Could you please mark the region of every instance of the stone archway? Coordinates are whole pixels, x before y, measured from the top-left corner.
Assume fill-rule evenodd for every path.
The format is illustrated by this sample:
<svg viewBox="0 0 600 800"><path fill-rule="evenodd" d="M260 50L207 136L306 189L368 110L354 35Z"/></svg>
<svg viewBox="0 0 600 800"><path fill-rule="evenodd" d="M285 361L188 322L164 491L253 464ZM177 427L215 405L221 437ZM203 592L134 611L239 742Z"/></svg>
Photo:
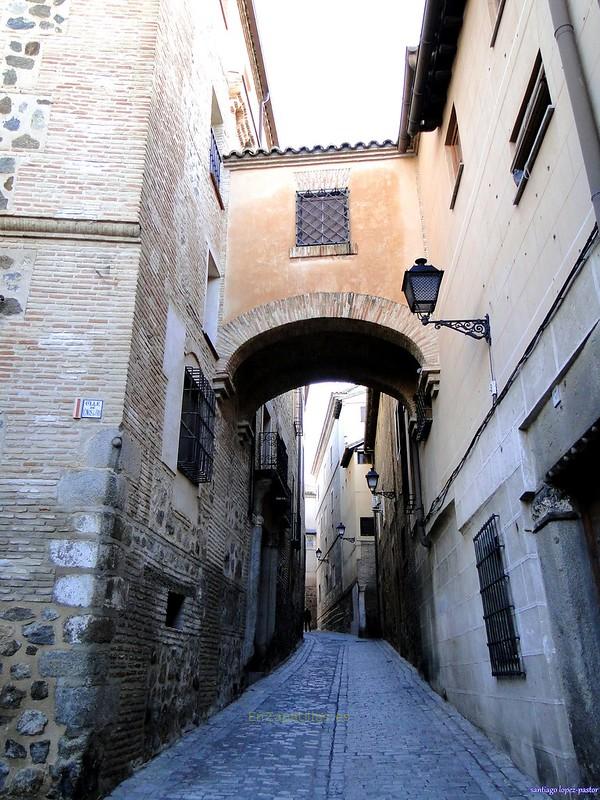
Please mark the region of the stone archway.
<svg viewBox="0 0 600 800"><path fill-rule="evenodd" d="M216 391L226 396L236 393L241 417L266 399L300 385L318 380L332 379L347 380L364 384L401 398L410 408L419 374L437 375L439 368L437 338L433 329L424 327L406 306L385 298L348 292L328 293L322 292L282 299L253 309L227 322L221 329L219 344L220 356L215 383Z"/></svg>

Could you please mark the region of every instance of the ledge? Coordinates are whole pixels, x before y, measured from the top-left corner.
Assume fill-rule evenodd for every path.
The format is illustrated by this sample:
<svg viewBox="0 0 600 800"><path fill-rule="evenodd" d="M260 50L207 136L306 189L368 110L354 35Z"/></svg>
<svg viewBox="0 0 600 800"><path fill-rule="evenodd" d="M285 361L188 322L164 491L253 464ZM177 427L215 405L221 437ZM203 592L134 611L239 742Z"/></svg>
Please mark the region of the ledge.
<svg viewBox="0 0 600 800"><path fill-rule="evenodd" d="M295 246L291 248L289 256L293 259L300 258L335 256L345 256L356 255L358 251L357 243L348 243L321 245Z"/></svg>
<svg viewBox="0 0 600 800"><path fill-rule="evenodd" d="M122 221L106 221L83 219L53 218L25 216L0 215L0 237L10 237L90 240L95 241L99 240L121 242L140 243L141 227L138 222Z"/></svg>

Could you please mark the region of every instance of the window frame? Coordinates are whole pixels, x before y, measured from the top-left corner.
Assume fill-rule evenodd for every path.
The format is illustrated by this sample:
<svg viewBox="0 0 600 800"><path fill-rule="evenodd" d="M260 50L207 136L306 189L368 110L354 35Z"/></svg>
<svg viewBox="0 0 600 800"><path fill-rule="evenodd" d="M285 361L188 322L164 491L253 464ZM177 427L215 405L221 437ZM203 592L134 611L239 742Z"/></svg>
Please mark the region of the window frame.
<svg viewBox="0 0 600 800"><path fill-rule="evenodd" d="M513 200L513 205L518 205L529 179L555 108L552 102L552 98L540 50L538 51L530 77L509 140L514 146L514 155L510 167L510 172L517 186L517 191Z"/></svg>
<svg viewBox="0 0 600 800"><path fill-rule="evenodd" d="M184 374L179 441L177 460L177 469L196 485L212 481L214 452L216 406L216 397L210 383L204 376L200 368L186 365ZM191 457L187 456L191 449Z"/></svg>
<svg viewBox="0 0 600 800"><path fill-rule="evenodd" d="M449 207L452 211L455 205L461 181L464 168L464 164L460 134L456 111L453 103L449 119L445 140L446 153L448 165L453 183L453 187Z"/></svg>
<svg viewBox="0 0 600 800"><path fill-rule="evenodd" d="M338 188L326 189L322 188L317 190L296 191L296 216L295 247L299 248L350 245L351 240L350 227L349 200L349 188ZM331 197L343 197L343 223L344 229L343 234L344 238L339 237L336 241L324 240L325 235L323 230L319 241L314 236L307 242L308 233L303 233L304 220L303 215L307 212L302 210L306 200L321 200L321 227L324 227L324 202Z"/></svg>

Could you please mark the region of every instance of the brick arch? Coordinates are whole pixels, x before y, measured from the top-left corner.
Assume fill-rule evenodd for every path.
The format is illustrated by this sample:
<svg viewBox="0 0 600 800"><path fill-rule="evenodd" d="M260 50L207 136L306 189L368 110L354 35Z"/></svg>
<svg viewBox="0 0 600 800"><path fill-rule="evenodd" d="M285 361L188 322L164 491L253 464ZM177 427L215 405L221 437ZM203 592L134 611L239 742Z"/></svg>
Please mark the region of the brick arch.
<svg viewBox="0 0 600 800"><path fill-rule="evenodd" d="M296 323L319 319L333 319L354 320L373 324L382 338L397 341L415 358L423 369L437 370L439 366L437 338L432 327L424 327L407 306L385 298L362 294L338 292L334 293L321 292L294 296L258 306L226 323L219 332L219 372L233 376L242 360L253 348L253 343L259 348L262 336L278 328Z"/></svg>
<svg viewBox="0 0 600 800"><path fill-rule="evenodd" d="M412 410L420 370L429 373L438 373L438 355L436 337L432 330L424 327L405 306L385 298L349 293L315 293L276 301L253 309L227 323L220 331L219 346L221 356L215 380L216 390L226 396L235 393L239 416L247 417L263 402L295 387L322 380L341 380L363 384L396 397Z"/></svg>

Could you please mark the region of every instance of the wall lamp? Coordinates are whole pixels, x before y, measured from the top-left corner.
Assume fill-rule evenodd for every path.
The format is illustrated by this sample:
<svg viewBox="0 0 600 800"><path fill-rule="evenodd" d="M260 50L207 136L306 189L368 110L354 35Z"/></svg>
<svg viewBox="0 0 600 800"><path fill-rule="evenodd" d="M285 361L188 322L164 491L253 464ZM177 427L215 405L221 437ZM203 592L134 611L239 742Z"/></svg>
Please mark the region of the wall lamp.
<svg viewBox="0 0 600 800"><path fill-rule="evenodd" d="M329 559L325 558L322 557L322 550L318 547L315 553L318 562L323 563L329 563Z"/></svg>
<svg viewBox="0 0 600 800"><path fill-rule="evenodd" d="M345 533L346 529L345 525L341 521L336 527L337 534L339 539L343 541L347 541L355 544L355 537L345 537Z"/></svg>
<svg viewBox="0 0 600 800"><path fill-rule="evenodd" d="M377 491L377 487L379 479L379 475L373 467L372 467L366 475L366 479L368 487L372 494L375 496L379 495L389 499L395 499L396 495L395 491Z"/></svg>
<svg viewBox="0 0 600 800"><path fill-rule="evenodd" d="M434 312L444 272L427 263L427 258L417 258L414 265L404 273L402 288L407 300L411 312L417 314L423 325L433 324L436 329L447 327L476 339L485 339L486 343L491 344L491 334L489 318L487 314L481 319L443 320L431 320L429 315Z"/></svg>

